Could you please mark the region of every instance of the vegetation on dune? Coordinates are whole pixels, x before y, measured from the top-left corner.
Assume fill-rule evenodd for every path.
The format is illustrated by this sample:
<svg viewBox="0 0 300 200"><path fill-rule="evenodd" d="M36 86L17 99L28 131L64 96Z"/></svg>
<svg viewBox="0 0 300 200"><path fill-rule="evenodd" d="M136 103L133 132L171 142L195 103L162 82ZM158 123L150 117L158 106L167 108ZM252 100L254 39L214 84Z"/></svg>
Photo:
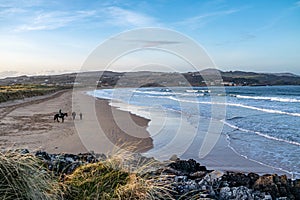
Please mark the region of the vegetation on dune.
<svg viewBox="0 0 300 200"><path fill-rule="evenodd" d="M57 179L52 176L51 173L47 172L45 168L43 168L40 160L35 157L31 155L23 155L13 152L8 153L0 153L0 198L4 200L12 200L47 199L60 199L60 187Z"/></svg>
<svg viewBox="0 0 300 200"><path fill-rule="evenodd" d="M122 185L125 185L129 177L128 173L118 170L113 169L109 167L102 163L93 163L95 164L90 164L83 166L79 168L72 174L66 177L65 183L67 187L66 198L69 199L108 199L117 198L116 189Z"/></svg>
<svg viewBox="0 0 300 200"><path fill-rule="evenodd" d="M24 98L38 96L48 94L56 91L62 88L59 88L61 87L42 85L30 84L19 84L15 85L5 86L0 86L0 103L3 102L10 100L22 99Z"/></svg>
<svg viewBox="0 0 300 200"><path fill-rule="evenodd" d="M64 183L66 187L65 197L68 199L115 199L122 200L137 199L143 200L150 199L172 199L166 186L153 179L145 179L138 173L147 166L148 168L150 163L145 163L141 166L135 166L133 171L126 165L124 160L120 159L121 155L117 156L115 155L105 161L82 166L75 170L75 172L65 178ZM136 163L139 165L139 161Z"/></svg>
<svg viewBox="0 0 300 200"><path fill-rule="evenodd" d="M71 174L65 176L61 174L56 176L44 167L44 163L38 158L29 154L22 154L15 152L0 154L0 198L5 200L16 199L28 200L35 199L68 199L72 200L91 199L114 199L118 200L137 199L143 200L150 199L172 199L167 186L156 179L139 174L146 169L152 166L149 162L133 161L135 166L130 166L128 160L125 161L120 155L111 156L109 159L95 163L87 164L80 166Z"/></svg>

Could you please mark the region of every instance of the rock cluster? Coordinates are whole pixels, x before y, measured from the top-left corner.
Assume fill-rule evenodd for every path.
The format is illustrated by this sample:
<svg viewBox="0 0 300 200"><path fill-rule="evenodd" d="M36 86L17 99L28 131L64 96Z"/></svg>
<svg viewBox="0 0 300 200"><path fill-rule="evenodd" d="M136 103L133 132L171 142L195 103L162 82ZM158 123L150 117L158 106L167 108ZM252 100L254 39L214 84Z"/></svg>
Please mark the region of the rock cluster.
<svg viewBox="0 0 300 200"><path fill-rule="evenodd" d="M97 155L92 152L90 153L81 153L76 155L72 154L50 154L46 152L42 151L37 151L35 155L36 157L40 158L49 170L54 172L56 175L71 174L75 169L84 164L93 163L97 162L102 159L106 159L106 156L103 154L99 154Z"/></svg>
<svg viewBox="0 0 300 200"><path fill-rule="evenodd" d="M242 200L300 200L300 179L296 180L288 179L286 175L268 174L261 176L255 173L225 172L226 173L211 170L207 170L206 166L202 166L193 159L187 160L181 160L177 158L167 162L161 162L157 161L153 158L146 158L139 154L135 154L131 159L127 158L123 158L123 164L132 171L144 164L145 171L141 174L144 178L148 178L168 187L170 192L174 199L212 199L227 200L231 199ZM41 151L37 151L35 156L41 159L48 169L63 177L66 174L70 174L78 167L85 164L98 162L108 159L104 154L85 153L76 155L72 154L51 154ZM26 154L30 152L27 150L21 150L19 153Z"/></svg>
<svg viewBox="0 0 300 200"><path fill-rule="evenodd" d="M229 199L246 200L257 200L261 199L268 200L284 200L282 199L291 200L295 200L300 199L300 180L289 180L285 174L280 176L276 174L259 176L258 174L252 173L247 174L236 172L228 172L224 173L215 171L207 170L205 166L202 166L194 160L178 160L159 170L160 174L158 176L168 176L163 180L171 185L170 189L174 191L173 196L177 199L216 199L225 200Z"/></svg>

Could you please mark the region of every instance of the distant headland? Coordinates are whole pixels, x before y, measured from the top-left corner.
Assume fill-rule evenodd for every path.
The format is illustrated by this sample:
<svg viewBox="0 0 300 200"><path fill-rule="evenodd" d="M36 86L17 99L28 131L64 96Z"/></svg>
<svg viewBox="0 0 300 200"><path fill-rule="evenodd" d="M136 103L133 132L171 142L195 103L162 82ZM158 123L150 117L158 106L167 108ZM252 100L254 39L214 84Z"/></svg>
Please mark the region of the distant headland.
<svg viewBox="0 0 300 200"><path fill-rule="evenodd" d="M17 76L0 79L0 85L32 84L35 84L49 86L58 86L71 87L74 85L83 85L81 86L95 85L95 77L97 80L97 87L115 87L118 83L118 87L136 87L137 85L145 87L170 86L181 86L185 85L180 80L184 79L186 81L192 86L251 86L294 85L300 85L300 76L290 73L263 73L239 71L223 71L211 68L200 71L180 73L174 72L153 72L149 71L129 72L96 71L73 73L69 73L57 75ZM80 82L76 79L77 75L80 75ZM145 79L147 83L144 86ZM120 84L119 80L122 80Z"/></svg>

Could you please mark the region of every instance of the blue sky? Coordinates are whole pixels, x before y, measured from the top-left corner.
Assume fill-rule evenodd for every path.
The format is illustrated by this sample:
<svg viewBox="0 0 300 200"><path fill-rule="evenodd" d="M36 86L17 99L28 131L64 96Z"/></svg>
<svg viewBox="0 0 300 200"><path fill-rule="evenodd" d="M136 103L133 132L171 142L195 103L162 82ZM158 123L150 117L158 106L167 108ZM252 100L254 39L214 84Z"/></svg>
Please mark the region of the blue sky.
<svg viewBox="0 0 300 200"><path fill-rule="evenodd" d="M300 1L294 0L253 0L249 1L221 0L189 0L181 1L161 0L143 1L125 0L121 1L115 0L71 0L0 0L0 77L17 73L34 74L40 74L69 72L78 70L92 51L107 38L130 29L146 27L158 27L172 29L190 37L204 47L217 66L222 70L239 70L263 72L292 72L300 75Z"/></svg>

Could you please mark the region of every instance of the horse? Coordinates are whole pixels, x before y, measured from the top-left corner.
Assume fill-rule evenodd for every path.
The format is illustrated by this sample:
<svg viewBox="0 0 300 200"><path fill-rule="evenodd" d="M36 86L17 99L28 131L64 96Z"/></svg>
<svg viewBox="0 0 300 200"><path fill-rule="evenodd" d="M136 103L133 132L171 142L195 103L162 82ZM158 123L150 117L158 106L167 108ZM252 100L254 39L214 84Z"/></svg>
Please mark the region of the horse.
<svg viewBox="0 0 300 200"><path fill-rule="evenodd" d="M59 122L58 118L61 118L62 120L63 123L64 121L64 117L66 116L67 118L68 114L66 113L62 113L61 115L58 113L54 115L54 121L57 120L55 121Z"/></svg>

